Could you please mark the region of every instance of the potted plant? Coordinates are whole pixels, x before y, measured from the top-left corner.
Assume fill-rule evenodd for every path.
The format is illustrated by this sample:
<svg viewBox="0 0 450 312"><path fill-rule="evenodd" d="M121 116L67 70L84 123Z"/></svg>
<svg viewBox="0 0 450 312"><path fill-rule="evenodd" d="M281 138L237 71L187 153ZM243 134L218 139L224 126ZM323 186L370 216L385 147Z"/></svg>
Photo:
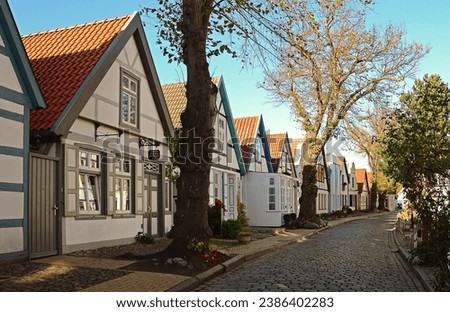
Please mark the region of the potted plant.
<svg viewBox="0 0 450 312"><path fill-rule="evenodd" d="M238 240L240 242L250 242L251 240L251 232L247 231L243 231L239 233Z"/></svg>

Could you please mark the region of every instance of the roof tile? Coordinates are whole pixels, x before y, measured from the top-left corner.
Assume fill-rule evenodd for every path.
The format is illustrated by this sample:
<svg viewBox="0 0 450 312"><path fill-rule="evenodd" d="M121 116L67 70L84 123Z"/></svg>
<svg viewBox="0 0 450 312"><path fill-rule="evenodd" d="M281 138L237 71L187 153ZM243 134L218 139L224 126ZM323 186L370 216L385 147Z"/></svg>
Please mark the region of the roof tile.
<svg viewBox="0 0 450 312"><path fill-rule="evenodd" d="M47 108L42 110L36 110L31 113L30 121L32 130L50 130L65 108L111 43L130 19L130 15L107 20L90 23L24 36L22 39L33 69L47 104Z"/></svg>

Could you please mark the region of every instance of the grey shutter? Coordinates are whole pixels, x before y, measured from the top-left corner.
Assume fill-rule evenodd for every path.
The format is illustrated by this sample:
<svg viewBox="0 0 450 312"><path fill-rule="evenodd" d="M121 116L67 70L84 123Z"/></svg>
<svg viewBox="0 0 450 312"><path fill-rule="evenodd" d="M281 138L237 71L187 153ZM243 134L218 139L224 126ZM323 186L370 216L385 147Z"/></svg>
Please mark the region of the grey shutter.
<svg viewBox="0 0 450 312"><path fill-rule="evenodd" d="M79 151L78 147L71 145L65 144L65 180L64 185L65 203L64 216L75 216L77 215L79 200Z"/></svg>
<svg viewBox="0 0 450 312"><path fill-rule="evenodd" d="M107 178L106 185L107 183L107 188L106 197L107 207L106 211L108 215L112 215L114 213L115 205L115 160L116 162L115 156L113 153L109 153L111 154L108 154L108 160L106 165L107 171Z"/></svg>
<svg viewBox="0 0 450 312"><path fill-rule="evenodd" d="M133 160L133 161L136 165L135 166L135 214L140 215L144 214L144 166L142 162L137 162Z"/></svg>

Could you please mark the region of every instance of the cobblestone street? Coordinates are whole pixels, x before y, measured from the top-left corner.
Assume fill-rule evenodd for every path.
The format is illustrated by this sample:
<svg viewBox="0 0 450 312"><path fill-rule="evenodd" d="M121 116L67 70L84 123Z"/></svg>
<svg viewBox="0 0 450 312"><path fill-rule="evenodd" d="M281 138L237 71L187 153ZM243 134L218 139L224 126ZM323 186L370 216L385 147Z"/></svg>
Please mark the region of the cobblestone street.
<svg viewBox="0 0 450 312"><path fill-rule="evenodd" d="M260 292L275 291L371 291L425 291L423 287L399 254L398 250L392 240L392 230L395 219L395 214L386 214L366 219L358 220L319 233L302 242L296 243L248 263L236 270L225 274L198 287L196 291L256 291Z"/></svg>

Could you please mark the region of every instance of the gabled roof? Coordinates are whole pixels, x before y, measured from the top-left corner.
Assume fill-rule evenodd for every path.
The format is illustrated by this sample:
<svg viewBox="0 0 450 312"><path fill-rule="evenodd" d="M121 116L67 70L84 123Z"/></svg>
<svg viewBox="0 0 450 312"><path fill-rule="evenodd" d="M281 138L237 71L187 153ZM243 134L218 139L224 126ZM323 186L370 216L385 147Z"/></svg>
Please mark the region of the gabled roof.
<svg viewBox="0 0 450 312"><path fill-rule="evenodd" d="M182 125L181 126L181 122L180 115L185 111L187 103L186 90L186 82L182 82L178 83L174 83L161 86L163 91L168 108L171 119L175 129L180 129Z"/></svg>
<svg viewBox="0 0 450 312"><path fill-rule="evenodd" d="M99 21L28 35L23 37L24 44L42 91L47 102L47 109L34 112L31 116L31 130L50 130L59 135L67 133L69 129L100 82L130 38L134 36L142 59L151 90L154 95L156 104L165 131L173 131L168 112L164 100L159 82L139 15L137 12L132 15Z"/></svg>
<svg viewBox="0 0 450 312"><path fill-rule="evenodd" d="M252 144L257 134L258 128L260 121L261 116L252 116L248 117L244 117L234 118L234 122L236 130L241 146L247 146Z"/></svg>
<svg viewBox="0 0 450 312"><path fill-rule="evenodd" d="M172 122L175 128L178 129L182 127L180 116L185 111L187 103L186 90L186 82L181 82L164 85L161 87L165 98ZM218 88L224 107L228 127L232 137L233 145L237 158L241 174L245 174L245 167L242 160L242 153L237 136L231 108L225 86L224 80L222 76L218 77L213 77L212 81Z"/></svg>
<svg viewBox="0 0 450 312"><path fill-rule="evenodd" d="M3 29L4 35L3 39L7 49L11 51L12 55L10 57L15 60L15 64L23 80L25 90L23 91L31 98L31 103L28 103L31 108L45 108L46 106L44 98L40 89L26 53L17 26L15 22L10 8L6 0L0 0L0 29ZM26 100L22 100L21 101L26 102ZM21 96L17 97L21 99Z"/></svg>
<svg viewBox="0 0 450 312"><path fill-rule="evenodd" d="M273 169L267 136L262 116L255 116L235 118L234 122L237 134L239 140L244 161L248 167L252 154L253 148L258 132L261 134L261 139L265 154L267 166L270 173L274 172Z"/></svg>
<svg viewBox="0 0 450 312"><path fill-rule="evenodd" d="M355 172L356 174L356 178L358 186L358 191L361 192L363 188L364 183L366 183L368 187L368 177L366 169L356 169Z"/></svg>
<svg viewBox="0 0 450 312"><path fill-rule="evenodd" d="M287 137L287 133L282 133L280 134L273 134L267 135L267 139L269 146L270 153L274 172L278 172L278 168L280 164L281 159L284 145L286 141Z"/></svg>
<svg viewBox="0 0 450 312"><path fill-rule="evenodd" d="M187 105L186 88L186 82L179 82L177 83L167 84L162 86L163 93L165 98L173 125L177 129L181 128L181 115L185 110ZM223 80L222 77L213 77L212 82L218 86L223 84Z"/></svg>

